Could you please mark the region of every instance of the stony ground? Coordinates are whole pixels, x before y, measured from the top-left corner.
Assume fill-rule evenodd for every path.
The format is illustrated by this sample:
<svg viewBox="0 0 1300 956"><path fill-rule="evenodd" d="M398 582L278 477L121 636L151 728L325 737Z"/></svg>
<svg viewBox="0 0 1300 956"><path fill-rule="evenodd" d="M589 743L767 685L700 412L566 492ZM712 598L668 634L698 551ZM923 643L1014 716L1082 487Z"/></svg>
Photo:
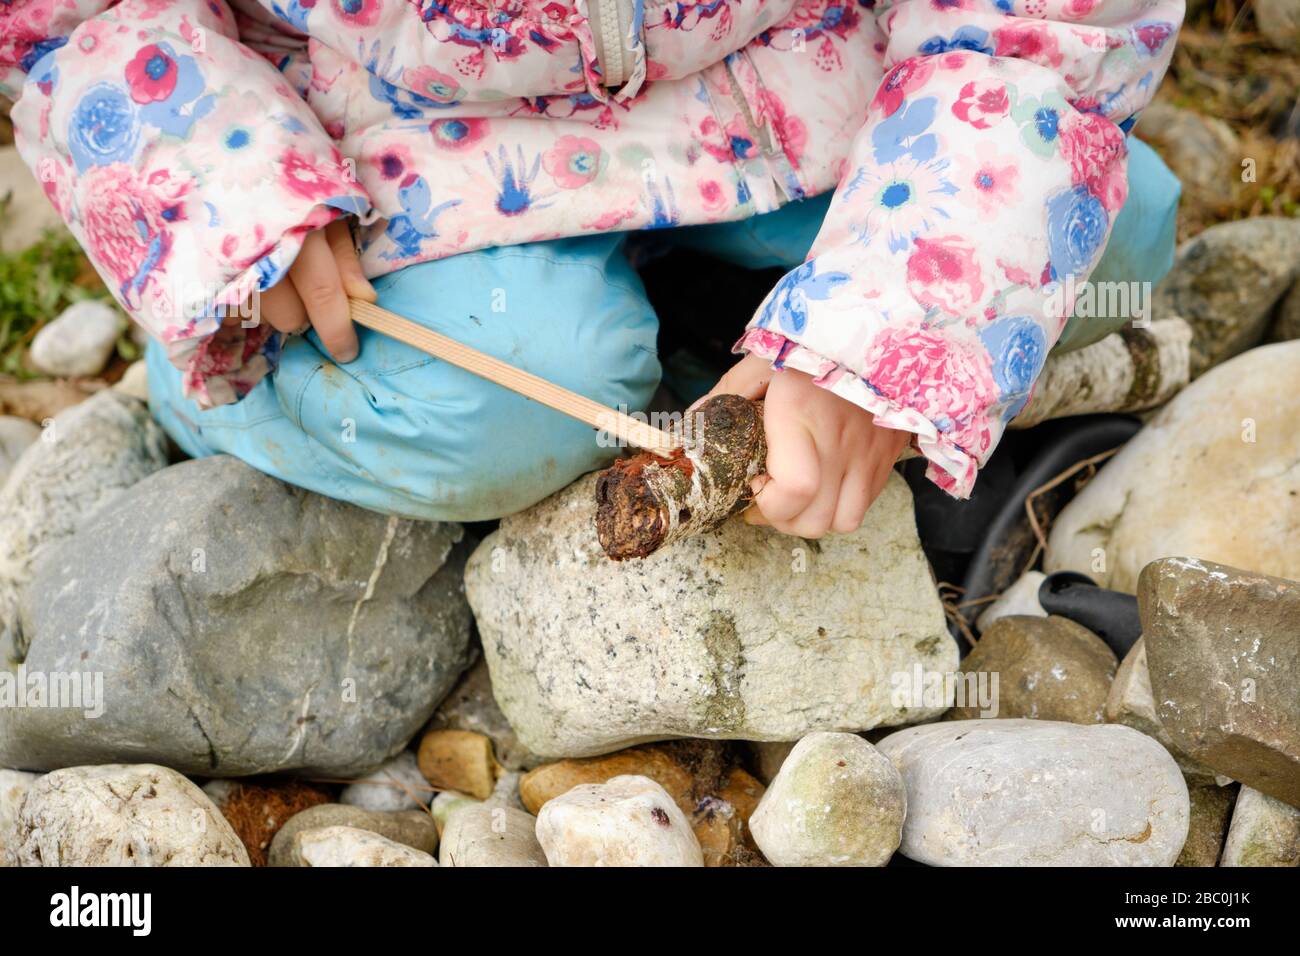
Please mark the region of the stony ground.
<svg viewBox="0 0 1300 956"><path fill-rule="evenodd" d="M1185 181L1177 265L1155 294L1152 323L1048 364L1035 399L965 505L951 502L902 467L857 533L807 543L735 522L636 562L608 562L594 537L589 477L519 516L467 528L390 519L286 486L227 457L183 462L151 419L135 338L9 146L0 151L0 434L0 769L0 829L0 864L366 866L1156 865L1300 866L1300 407L1300 1L1195 2L1169 79L1138 127ZM710 358L703 347L676 364L695 369Z"/></svg>

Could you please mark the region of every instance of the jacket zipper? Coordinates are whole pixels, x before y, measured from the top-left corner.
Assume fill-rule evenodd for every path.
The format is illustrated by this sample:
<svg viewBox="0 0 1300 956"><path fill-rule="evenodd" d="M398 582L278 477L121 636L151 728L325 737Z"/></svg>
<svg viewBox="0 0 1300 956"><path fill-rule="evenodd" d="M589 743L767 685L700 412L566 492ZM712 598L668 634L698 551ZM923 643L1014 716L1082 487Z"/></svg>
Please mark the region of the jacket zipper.
<svg viewBox="0 0 1300 956"><path fill-rule="evenodd" d="M588 20L592 27L592 36L604 86L611 89L619 88L629 79L631 71L630 57L625 38L631 22L633 0L588 0Z"/></svg>

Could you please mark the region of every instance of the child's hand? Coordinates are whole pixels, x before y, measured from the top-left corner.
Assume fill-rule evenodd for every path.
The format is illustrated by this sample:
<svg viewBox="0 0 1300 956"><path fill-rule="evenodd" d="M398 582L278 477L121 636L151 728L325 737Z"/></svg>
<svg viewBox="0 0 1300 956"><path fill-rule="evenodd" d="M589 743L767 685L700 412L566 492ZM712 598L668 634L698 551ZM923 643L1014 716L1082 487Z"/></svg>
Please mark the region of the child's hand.
<svg viewBox="0 0 1300 956"><path fill-rule="evenodd" d="M350 319L348 296L375 302L375 292L364 276L347 224L337 219L324 229L309 234L287 275L271 288L261 293L259 300L260 316L278 331L288 334L303 331L308 324L314 328L332 358L343 363L354 361L358 352L357 338Z"/></svg>
<svg viewBox="0 0 1300 956"><path fill-rule="evenodd" d="M845 533L856 530L887 480L890 470L912 436L908 432L877 426L871 413L813 383L811 375L789 369L773 370L768 361L747 355L724 375L709 394L739 394L754 400L765 395L764 418L767 446L767 477L762 479L753 505L744 515L751 524L769 524L778 531L806 538L817 538L830 531Z"/></svg>

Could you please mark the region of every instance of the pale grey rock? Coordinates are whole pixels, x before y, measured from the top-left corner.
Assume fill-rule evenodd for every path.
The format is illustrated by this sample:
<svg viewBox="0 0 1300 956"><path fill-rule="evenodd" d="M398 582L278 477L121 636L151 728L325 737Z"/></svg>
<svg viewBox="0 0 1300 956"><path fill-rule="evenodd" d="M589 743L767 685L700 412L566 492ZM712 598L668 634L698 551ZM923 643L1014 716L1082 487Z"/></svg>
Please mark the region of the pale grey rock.
<svg viewBox="0 0 1300 956"><path fill-rule="evenodd" d="M943 866L1171 866L1177 859L1188 834L1190 806L1187 787L1175 761L1158 742L1126 726L1090 725L1023 719L974 719L907 728L882 739L877 746L899 768L907 793L907 811L900 852L914 861Z"/></svg>
<svg viewBox="0 0 1300 956"><path fill-rule="evenodd" d="M6 866L9 855L16 852L16 830L20 806L28 791L40 775L28 772L0 769L0 867Z"/></svg>
<svg viewBox="0 0 1300 956"><path fill-rule="evenodd" d="M449 818L443 830L439 853L439 863L446 867L543 867L549 864L536 835L536 819L521 809L480 805L459 807Z"/></svg>
<svg viewBox="0 0 1300 956"><path fill-rule="evenodd" d="M855 734L818 732L805 737L795 745L748 821L752 836L767 860L778 867L815 866L848 867L885 865L899 846L907 805L903 781L893 763L868 742Z"/></svg>
<svg viewBox="0 0 1300 956"><path fill-rule="evenodd" d="M126 394L147 403L149 399L148 376L147 367L144 360L137 360L129 365L121 378L112 386L113 390Z"/></svg>
<svg viewBox="0 0 1300 956"><path fill-rule="evenodd" d="M1228 867L1300 867L1300 809L1247 787L1242 787L1237 799L1219 866Z"/></svg>
<svg viewBox="0 0 1300 956"><path fill-rule="evenodd" d="M172 769L153 765L106 765L61 768L40 778L30 787L19 812L12 862L19 866L125 866L148 867L191 866L250 866L246 849L212 801L194 784Z"/></svg>
<svg viewBox="0 0 1300 956"><path fill-rule="evenodd" d="M496 700L525 746L541 756L599 755L640 742L679 736L758 740L794 740L814 730L857 730L938 716L942 708L906 708L892 701L891 676L917 667L950 672L959 659L917 537L910 493L902 479L893 475L859 531L810 542L732 520L714 533L688 538L643 560L613 562L602 553L594 531L594 476L589 476L527 511L505 518L474 552L466 571L466 589L478 623Z"/></svg>
<svg viewBox="0 0 1300 956"><path fill-rule="evenodd" d="M34 337L28 351L28 359L33 369L47 375L64 378L91 377L102 372L113 352L117 341L125 325L125 320L113 306L102 300L87 299L72 304L57 317L42 327Z"/></svg>
<svg viewBox="0 0 1300 956"><path fill-rule="evenodd" d="M1184 189L1200 196L1221 196L1231 177L1240 174L1241 145L1238 138L1229 125L1222 120L1157 100L1144 108L1137 126L1137 135L1157 149L1161 157L1178 177Z"/></svg>
<svg viewBox="0 0 1300 956"><path fill-rule="evenodd" d="M424 809L395 812L377 812L340 804L321 804L302 811L289 818L273 837L267 855L268 866L277 867L298 867L306 865L302 852L303 839L306 834L323 828L344 827L373 833L391 841L432 856L438 846L438 833L433 819Z"/></svg>
<svg viewBox="0 0 1300 956"><path fill-rule="evenodd" d="M8 655L21 657L26 647L18 616L20 597L31 579L34 562L43 550L69 537L80 523L89 515L150 474L167 465L165 437L141 402L106 390L52 418L39 439L25 450L0 489L0 644Z"/></svg>
<svg viewBox="0 0 1300 956"><path fill-rule="evenodd" d="M40 437L40 428L26 419L13 416L0 416L0 485L3 485L7 475L24 451Z"/></svg>
<svg viewBox="0 0 1300 956"><path fill-rule="evenodd" d="M1026 572L992 602L988 606L977 618L976 625L980 632L987 630L998 618L1010 616L1025 616L1044 617L1048 616L1039 603L1038 592L1045 575L1041 572L1032 570Z"/></svg>
<svg viewBox="0 0 1300 956"><path fill-rule="evenodd" d="M458 526L387 517L286 485L230 457L219 456L181 463L147 479L99 510L72 539L46 550L25 599L24 632L35 636L25 662L29 671L103 673L107 699L102 717L87 720L79 709L0 710L0 762L33 770L94 761L149 760L204 776L241 776L277 770L349 778L369 772L405 748L465 667L471 621L462 590Z"/></svg>
<svg viewBox="0 0 1300 956"><path fill-rule="evenodd" d="M1183 317L1193 329L1190 372L1193 377L1259 343L1267 330L1273 308L1300 271L1300 220L1291 217L1259 216L1213 225L1179 247L1173 267L1155 290L1152 303L1153 319Z"/></svg>
<svg viewBox="0 0 1300 956"><path fill-rule="evenodd" d="M1073 570L1088 574L1102 586L1135 594L1139 572L1150 562L1171 555L1185 555L1294 580L1300 579L1300 549L1295 547L1295 529L1300 526L1300 470L1292 466L1300 457L1300 389L1293 387L1300 362L1300 340L1255 348L1207 373L1174 398L1111 460L1057 516L1049 536L1045 565L1047 571Z"/></svg>
<svg viewBox="0 0 1300 956"><path fill-rule="evenodd" d="M305 830L298 838L297 847L301 866L318 868L329 867L436 867L438 863L431 854L407 846L366 830L340 825Z"/></svg>
<svg viewBox="0 0 1300 956"><path fill-rule="evenodd" d="M408 750L404 750L373 773L361 778L345 787L339 797L339 802L369 810L387 812L415 809L428 805L434 797L433 791L419 770L414 753Z"/></svg>
<svg viewBox="0 0 1300 956"><path fill-rule="evenodd" d="M483 803L487 806L494 807L504 807L525 810L519 789L523 774L517 771L507 771L499 775L491 793Z"/></svg>
<svg viewBox="0 0 1300 956"><path fill-rule="evenodd" d="M536 835L550 866L565 867L704 867L703 854L689 820L663 787L647 777L623 774L600 784L581 784L542 805L536 821ZM453 825L459 813L452 816L448 826Z"/></svg>

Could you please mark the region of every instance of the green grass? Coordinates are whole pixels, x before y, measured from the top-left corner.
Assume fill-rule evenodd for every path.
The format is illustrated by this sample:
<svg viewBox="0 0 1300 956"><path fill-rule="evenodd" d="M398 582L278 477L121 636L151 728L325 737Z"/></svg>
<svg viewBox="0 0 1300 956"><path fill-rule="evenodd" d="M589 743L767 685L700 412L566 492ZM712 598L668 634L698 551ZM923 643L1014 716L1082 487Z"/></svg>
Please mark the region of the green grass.
<svg viewBox="0 0 1300 956"><path fill-rule="evenodd" d="M88 298L107 299L108 294L89 265L75 240L67 232L49 231L33 245L19 252L0 252L0 373L26 378L34 377L23 366L23 356L37 330L74 302ZM130 353L134 347L128 337L119 343L119 352ZM3 225L3 208L0 204L0 225ZM132 358L132 354L123 354L123 358Z"/></svg>

